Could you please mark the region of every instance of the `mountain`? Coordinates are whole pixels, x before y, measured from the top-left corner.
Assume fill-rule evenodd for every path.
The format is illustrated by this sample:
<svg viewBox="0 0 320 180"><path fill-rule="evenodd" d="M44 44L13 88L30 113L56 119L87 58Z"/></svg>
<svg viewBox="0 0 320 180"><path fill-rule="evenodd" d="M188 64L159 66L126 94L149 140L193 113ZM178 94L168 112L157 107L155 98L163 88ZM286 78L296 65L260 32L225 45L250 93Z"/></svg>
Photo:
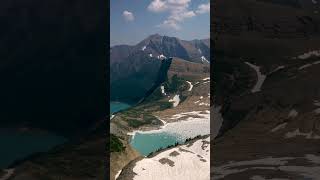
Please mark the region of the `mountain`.
<svg viewBox="0 0 320 180"><path fill-rule="evenodd" d="M169 58L161 61L161 67L154 85L140 103L126 110L116 113L114 117L110 120L110 129L112 145L111 146L111 168L110 179L114 179L118 172L127 166L132 162L142 158L141 154L134 149L130 143L131 135L128 134L138 130L146 131L160 128L165 121L168 126L175 126L175 129L183 128L184 122L191 123L196 123L192 128L188 127L187 133L189 138L193 138L202 133L209 134L209 119L210 115L209 111L210 103L210 68L208 64L201 64L183 60L179 58ZM129 173L125 169L123 173ZM181 118L176 118L177 115ZM196 124L200 122L202 124Z"/></svg>
<svg viewBox="0 0 320 180"><path fill-rule="evenodd" d="M159 34L155 34L148 37L136 45L134 46L123 45L115 46L110 48L110 78L111 100L116 101L120 101L132 103L137 102L143 97L144 97L146 92L154 85L161 62L164 58L174 57L183 59L187 61L206 64L210 62L210 44L208 40L197 40L189 41L181 40L175 37L161 36Z"/></svg>
<svg viewBox="0 0 320 180"><path fill-rule="evenodd" d="M267 179L271 178L302 179L318 179L320 173L312 173L315 167L319 167L319 163L315 160L319 158L319 139L320 131L318 117L318 104L320 88L318 78L319 70L320 18L316 12L309 9L318 6L310 1L295 1L275 0L271 1L253 0L234 1L230 0L217 0L212 4L214 13L212 20L215 62L212 70L214 74L214 106L221 116L222 122L217 138L213 142L213 155L211 159L213 179ZM212 126L219 126L219 118L215 118Z"/></svg>

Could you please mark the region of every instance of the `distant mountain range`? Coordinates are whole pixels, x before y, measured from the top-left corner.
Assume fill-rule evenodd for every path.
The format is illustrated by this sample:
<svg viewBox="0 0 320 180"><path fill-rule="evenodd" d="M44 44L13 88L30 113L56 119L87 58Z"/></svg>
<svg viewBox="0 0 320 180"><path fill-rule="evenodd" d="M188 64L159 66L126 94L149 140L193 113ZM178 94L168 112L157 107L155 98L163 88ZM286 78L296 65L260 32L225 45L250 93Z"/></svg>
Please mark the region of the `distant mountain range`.
<svg viewBox="0 0 320 180"><path fill-rule="evenodd" d="M162 36L157 33L146 38L136 45L132 46L126 45L118 45L110 48L110 76L111 100L132 103L139 101L153 85L158 75L158 71L161 65L161 60L172 57L179 58L188 61L198 63L206 64L210 63L210 43L209 39L195 40L189 41L181 40L175 37Z"/></svg>

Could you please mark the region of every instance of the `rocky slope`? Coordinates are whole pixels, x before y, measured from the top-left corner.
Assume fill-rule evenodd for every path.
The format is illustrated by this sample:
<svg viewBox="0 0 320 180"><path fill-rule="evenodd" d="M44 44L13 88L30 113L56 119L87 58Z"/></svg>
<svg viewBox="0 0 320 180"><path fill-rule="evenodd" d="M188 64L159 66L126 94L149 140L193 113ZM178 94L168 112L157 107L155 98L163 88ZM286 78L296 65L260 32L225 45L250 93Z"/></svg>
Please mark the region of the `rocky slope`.
<svg viewBox="0 0 320 180"><path fill-rule="evenodd" d="M208 40L197 40L189 41L181 40L175 37L161 36L159 34L155 34L148 37L136 45L132 46L123 45L115 46L110 48L110 78L111 100L132 103L138 102L141 98L146 96L146 92L153 86L156 80L158 71L161 64L161 60L171 57L180 58L188 61L202 63L210 63L210 55L209 51L210 47Z"/></svg>
<svg viewBox="0 0 320 180"><path fill-rule="evenodd" d="M215 14L213 18L215 50L215 64L213 65L215 98L214 104L221 107L223 121L219 136L215 140L213 146L213 156L211 160L213 179L263 179L280 178L285 179L320 178L317 169L319 165L319 132L318 103L320 88L317 77L319 68L319 43L320 32L318 28L320 17L308 7L306 2L298 1L264 1L248 0L235 2L230 0L217 0L213 5Z"/></svg>
<svg viewBox="0 0 320 180"><path fill-rule="evenodd" d="M190 62L176 58L172 59L166 59L162 61L162 64L166 64L166 62L170 61L169 66L165 69L165 73L160 73L161 78L146 98L136 106L118 113L111 120L111 127L110 132L118 138L125 147L123 150L115 151L111 153L111 170L110 179L114 179L117 173L130 162L142 156L135 152L129 144L130 138L133 131L148 131L158 129L164 125L164 121L170 128L168 124L177 123L176 129L183 124L182 121L201 121L202 118L207 123L208 135L209 133L209 116L208 112L209 108L210 90L209 65Z"/></svg>

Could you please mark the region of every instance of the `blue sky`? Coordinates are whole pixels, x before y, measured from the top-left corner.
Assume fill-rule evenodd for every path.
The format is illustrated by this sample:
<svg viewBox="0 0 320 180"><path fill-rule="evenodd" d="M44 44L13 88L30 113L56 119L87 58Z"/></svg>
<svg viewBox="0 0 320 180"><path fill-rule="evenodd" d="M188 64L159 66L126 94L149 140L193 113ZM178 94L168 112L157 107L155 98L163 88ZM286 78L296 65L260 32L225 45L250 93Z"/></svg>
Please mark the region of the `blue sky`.
<svg viewBox="0 0 320 180"><path fill-rule="evenodd" d="M150 35L157 33L161 35L172 36L187 40L209 38L210 32L210 9L209 0L110 0L110 45L112 46L122 44L132 45L136 44Z"/></svg>

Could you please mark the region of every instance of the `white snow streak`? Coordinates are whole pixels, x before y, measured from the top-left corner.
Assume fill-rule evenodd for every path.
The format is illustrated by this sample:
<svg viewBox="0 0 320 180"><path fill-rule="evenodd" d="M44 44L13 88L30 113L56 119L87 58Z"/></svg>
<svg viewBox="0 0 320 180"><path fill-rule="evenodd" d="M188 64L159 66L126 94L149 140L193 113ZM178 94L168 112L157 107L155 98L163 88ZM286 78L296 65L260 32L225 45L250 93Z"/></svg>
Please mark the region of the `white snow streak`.
<svg viewBox="0 0 320 180"><path fill-rule="evenodd" d="M161 60L165 59L167 57L162 54L160 55L158 55L157 58Z"/></svg>
<svg viewBox="0 0 320 180"><path fill-rule="evenodd" d="M296 58L301 59L303 59L301 60L307 59L311 57L319 57L320 55L320 50L312 50L314 51L310 51L301 55L300 55Z"/></svg>
<svg viewBox="0 0 320 180"><path fill-rule="evenodd" d="M297 129L296 130L292 132L288 132L285 134L285 138L292 138L298 136L303 136L307 139L320 139L320 136L315 134L313 131L312 131L308 133L303 133L299 131L301 130Z"/></svg>
<svg viewBox="0 0 320 180"><path fill-rule="evenodd" d="M161 86L161 93L164 95L166 95L165 88L164 90L164 86Z"/></svg>
<svg viewBox="0 0 320 180"><path fill-rule="evenodd" d="M251 91L252 93L259 92L261 89L263 83L266 78L266 75L263 75L260 71L260 67L255 65L248 62L244 62L256 71L258 79L254 87L253 87Z"/></svg>
<svg viewBox="0 0 320 180"><path fill-rule="evenodd" d="M280 124L271 130L271 132L273 132L277 131L286 127L287 123L284 123Z"/></svg>
<svg viewBox="0 0 320 180"><path fill-rule="evenodd" d="M188 81L185 81L189 84L189 88L188 91L191 91L193 87L192 83Z"/></svg>
<svg viewBox="0 0 320 180"><path fill-rule="evenodd" d="M117 179L122 171L123 170L119 170L117 174L115 176L115 180L117 180Z"/></svg>

